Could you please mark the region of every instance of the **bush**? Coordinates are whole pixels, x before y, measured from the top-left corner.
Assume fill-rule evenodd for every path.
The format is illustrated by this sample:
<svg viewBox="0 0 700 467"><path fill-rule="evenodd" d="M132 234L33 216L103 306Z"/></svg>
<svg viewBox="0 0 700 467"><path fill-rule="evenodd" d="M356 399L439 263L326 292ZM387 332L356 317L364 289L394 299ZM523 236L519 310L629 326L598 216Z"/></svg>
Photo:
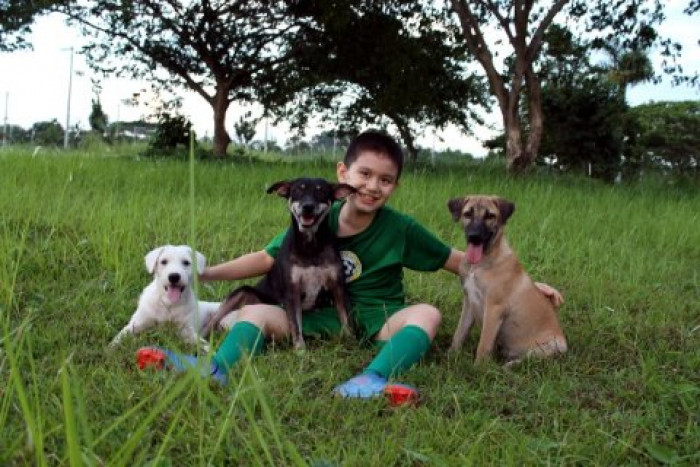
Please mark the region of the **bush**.
<svg viewBox="0 0 700 467"><path fill-rule="evenodd" d="M178 115L172 116L168 113L163 113L160 117L156 131L152 139L146 152L146 156L176 156L182 153L178 148L184 148L186 153L189 147L192 129L191 128L191 122L183 116ZM197 145L195 136L195 146Z"/></svg>

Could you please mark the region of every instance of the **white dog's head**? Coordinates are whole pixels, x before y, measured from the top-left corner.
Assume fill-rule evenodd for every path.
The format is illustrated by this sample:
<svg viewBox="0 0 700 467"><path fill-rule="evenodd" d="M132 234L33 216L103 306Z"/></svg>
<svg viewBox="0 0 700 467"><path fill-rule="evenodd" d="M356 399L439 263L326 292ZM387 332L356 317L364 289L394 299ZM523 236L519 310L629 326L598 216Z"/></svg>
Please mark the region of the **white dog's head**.
<svg viewBox="0 0 700 467"><path fill-rule="evenodd" d="M149 273L153 274L156 282L163 288L165 300L171 304L176 304L181 300L190 285L194 272L193 263L193 251L188 245L165 245L151 251L145 257L145 264ZM206 258L199 252L195 252L194 257L196 264L197 271L201 272L206 266Z"/></svg>

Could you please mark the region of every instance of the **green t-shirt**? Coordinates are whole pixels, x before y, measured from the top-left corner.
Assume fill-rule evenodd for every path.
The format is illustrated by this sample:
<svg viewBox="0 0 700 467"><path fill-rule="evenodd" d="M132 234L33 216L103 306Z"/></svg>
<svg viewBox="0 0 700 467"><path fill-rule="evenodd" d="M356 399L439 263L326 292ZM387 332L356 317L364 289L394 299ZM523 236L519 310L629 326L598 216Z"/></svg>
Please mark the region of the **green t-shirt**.
<svg viewBox="0 0 700 467"><path fill-rule="evenodd" d="M403 283L403 266L418 271L435 271L441 268L448 259L451 248L436 237L412 218L385 205L377 213L371 224L363 231L353 236L337 238L343 261L350 301L354 310L365 309L378 309L395 310L405 306L405 295ZM339 215L343 202L336 202L332 207L327 219L333 232L337 232ZM276 236L265 248L265 252L276 258L286 231Z"/></svg>

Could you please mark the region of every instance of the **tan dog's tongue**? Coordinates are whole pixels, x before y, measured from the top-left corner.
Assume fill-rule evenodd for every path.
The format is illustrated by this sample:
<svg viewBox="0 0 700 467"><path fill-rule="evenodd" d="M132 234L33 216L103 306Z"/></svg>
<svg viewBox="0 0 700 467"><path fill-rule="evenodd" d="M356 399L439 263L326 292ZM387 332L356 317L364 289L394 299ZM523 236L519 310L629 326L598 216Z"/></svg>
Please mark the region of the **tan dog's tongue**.
<svg viewBox="0 0 700 467"><path fill-rule="evenodd" d="M171 303L175 303L179 301L181 297L182 290L180 287L174 286L169 286L167 290L167 294L168 298Z"/></svg>
<svg viewBox="0 0 700 467"><path fill-rule="evenodd" d="M469 264L478 264L481 260L483 256L483 245L478 245L468 244L466 252L466 259Z"/></svg>

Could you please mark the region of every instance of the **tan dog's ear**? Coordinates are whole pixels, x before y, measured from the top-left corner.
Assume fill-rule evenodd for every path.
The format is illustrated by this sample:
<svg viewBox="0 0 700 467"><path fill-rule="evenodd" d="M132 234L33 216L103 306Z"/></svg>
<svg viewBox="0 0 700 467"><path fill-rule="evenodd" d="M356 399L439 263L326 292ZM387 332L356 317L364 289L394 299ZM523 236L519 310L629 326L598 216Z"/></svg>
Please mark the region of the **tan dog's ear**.
<svg viewBox="0 0 700 467"><path fill-rule="evenodd" d="M270 194L276 192L279 196L287 198L289 197L291 185L291 182L287 181L279 181L270 186L267 190L267 193Z"/></svg>
<svg viewBox="0 0 700 467"><path fill-rule="evenodd" d="M158 247L146 254L145 258L144 258L147 271L151 274L154 274L158 259L164 249L169 245Z"/></svg>
<svg viewBox="0 0 700 467"><path fill-rule="evenodd" d="M510 201L503 198L497 198L497 204L500 212L501 218L502 223L505 224L509 217L513 214L515 207L514 203Z"/></svg>
<svg viewBox="0 0 700 467"><path fill-rule="evenodd" d="M463 197L461 198L456 198L449 200L447 206L450 211L455 222L459 220L461 216L462 210L469 198L467 197Z"/></svg>

